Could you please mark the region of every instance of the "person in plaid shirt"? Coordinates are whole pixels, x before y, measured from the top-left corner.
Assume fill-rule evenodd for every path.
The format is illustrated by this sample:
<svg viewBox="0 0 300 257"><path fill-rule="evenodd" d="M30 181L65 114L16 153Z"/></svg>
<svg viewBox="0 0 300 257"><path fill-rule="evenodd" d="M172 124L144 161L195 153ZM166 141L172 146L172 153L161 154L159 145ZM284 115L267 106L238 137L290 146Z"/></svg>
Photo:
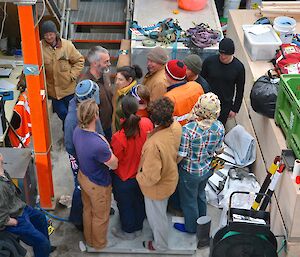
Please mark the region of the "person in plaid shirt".
<svg viewBox="0 0 300 257"><path fill-rule="evenodd" d="M217 96L213 93L208 93L199 97L191 112L189 123L183 126L181 141L178 154L181 160L179 164L179 182L178 186L181 208L183 212L185 220L185 225L175 223L175 228L182 231L192 233L196 233L196 220L200 217L206 215L206 200L205 189L208 179L213 173L210 167L211 161L215 152L221 152L223 148L223 143L225 132L223 124L219 121L217 119L220 113L220 102Z"/></svg>

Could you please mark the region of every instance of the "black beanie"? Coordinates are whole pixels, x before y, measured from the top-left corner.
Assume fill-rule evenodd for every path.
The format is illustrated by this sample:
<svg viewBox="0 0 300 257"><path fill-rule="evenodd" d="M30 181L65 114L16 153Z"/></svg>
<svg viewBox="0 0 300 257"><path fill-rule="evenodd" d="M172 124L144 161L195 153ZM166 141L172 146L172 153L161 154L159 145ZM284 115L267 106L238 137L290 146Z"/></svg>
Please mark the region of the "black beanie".
<svg viewBox="0 0 300 257"><path fill-rule="evenodd" d="M42 24L41 33L42 37L44 37L44 33L45 34L49 32L52 32L57 33L57 31L58 33L57 28L54 22L50 20L47 21L46 21Z"/></svg>
<svg viewBox="0 0 300 257"><path fill-rule="evenodd" d="M223 38L219 44L219 52L227 55L233 55L235 51L234 41L233 43L232 39L228 38L224 38L224 40Z"/></svg>

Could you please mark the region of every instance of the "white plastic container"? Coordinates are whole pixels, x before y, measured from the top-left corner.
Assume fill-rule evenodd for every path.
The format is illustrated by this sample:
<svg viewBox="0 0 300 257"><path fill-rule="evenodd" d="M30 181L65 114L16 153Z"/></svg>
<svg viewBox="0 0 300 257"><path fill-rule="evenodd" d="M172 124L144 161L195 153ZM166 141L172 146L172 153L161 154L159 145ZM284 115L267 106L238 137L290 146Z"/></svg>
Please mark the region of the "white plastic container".
<svg viewBox="0 0 300 257"><path fill-rule="evenodd" d="M276 31L282 42L283 43L291 43L293 38L293 33L295 32L296 26L296 20L292 18L284 16L280 16L275 18L273 27L275 31Z"/></svg>
<svg viewBox="0 0 300 257"><path fill-rule="evenodd" d="M274 30L271 25L243 25L244 35L244 45L252 61L263 60L268 61L274 58L277 50L282 43L280 39Z"/></svg>

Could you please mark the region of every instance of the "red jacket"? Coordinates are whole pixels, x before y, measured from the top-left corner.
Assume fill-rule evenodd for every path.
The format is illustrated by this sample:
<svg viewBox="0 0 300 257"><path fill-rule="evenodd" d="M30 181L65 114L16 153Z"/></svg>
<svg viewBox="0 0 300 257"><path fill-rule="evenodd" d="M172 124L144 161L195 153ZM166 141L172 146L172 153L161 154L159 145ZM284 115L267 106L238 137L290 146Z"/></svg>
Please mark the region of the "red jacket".
<svg viewBox="0 0 300 257"><path fill-rule="evenodd" d="M139 123L140 133L133 138L127 139L125 135L124 129L122 129L114 134L113 134L111 142L111 146L115 155L119 160L118 167L114 172L118 175L121 180L125 181L131 178L135 178L138 168L139 163L140 161L142 148L147 138L147 134L153 130L153 125L149 118L142 117Z"/></svg>

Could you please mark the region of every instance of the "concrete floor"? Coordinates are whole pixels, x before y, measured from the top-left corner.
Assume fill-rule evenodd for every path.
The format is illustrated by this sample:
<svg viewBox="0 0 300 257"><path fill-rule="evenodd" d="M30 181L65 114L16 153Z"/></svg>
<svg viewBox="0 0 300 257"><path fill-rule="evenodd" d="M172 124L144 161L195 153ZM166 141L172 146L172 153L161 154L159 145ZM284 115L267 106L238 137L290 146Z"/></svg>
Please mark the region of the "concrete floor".
<svg viewBox="0 0 300 257"><path fill-rule="evenodd" d="M55 198L57 199L62 195L66 194L71 195L73 188L73 180L71 171L69 165L68 157L63 145L62 142L63 135L61 127L61 123L55 113L51 118L52 142L53 146L52 157ZM75 228L72 224L66 222L54 221L55 232L50 237L52 245L57 246L57 250L51 254L51 257L59 257L96 256L105 256L110 257L123 255L123 257L132 256L134 254L106 253L89 253L81 252L78 245L79 241L83 239L82 233ZM211 235L216 232L221 211L214 207L208 205L208 214L212 219ZM69 209L61 207L58 203L55 211L53 213L58 216L68 218ZM208 247L195 251L195 254L188 256L206 257L209 256L209 248ZM160 255L151 253L143 254L138 253L133 256L139 257L142 256L158 256ZM27 257L33 256L30 248L26 256ZM162 256L175 256L171 255L165 254ZM176 256L187 256L189 255L180 255L176 254ZM132 244L129 240L127 244Z"/></svg>

